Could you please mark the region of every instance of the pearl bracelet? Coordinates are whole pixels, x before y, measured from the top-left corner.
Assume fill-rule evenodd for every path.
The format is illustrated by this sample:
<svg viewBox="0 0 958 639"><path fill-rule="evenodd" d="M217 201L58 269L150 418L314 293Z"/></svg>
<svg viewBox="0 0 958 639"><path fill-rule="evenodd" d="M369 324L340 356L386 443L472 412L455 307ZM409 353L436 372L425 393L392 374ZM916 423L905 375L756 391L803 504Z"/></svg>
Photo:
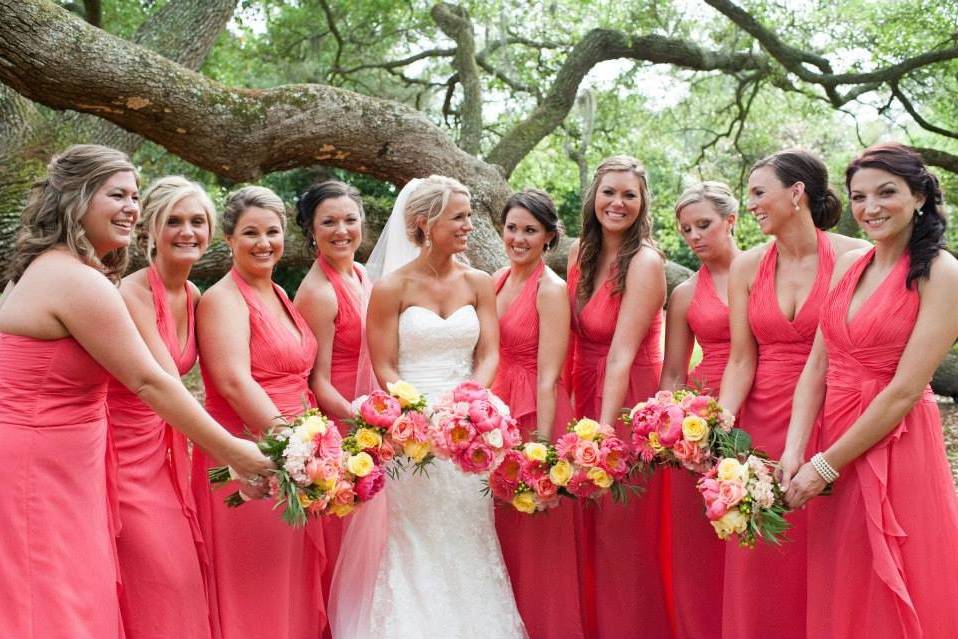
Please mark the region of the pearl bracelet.
<svg viewBox="0 0 958 639"><path fill-rule="evenodd" d="M827 484L830 484L839 478L839 474L827 461L821 452L819 452L812 456L811 460L810 460L813 467Z"/></svg>

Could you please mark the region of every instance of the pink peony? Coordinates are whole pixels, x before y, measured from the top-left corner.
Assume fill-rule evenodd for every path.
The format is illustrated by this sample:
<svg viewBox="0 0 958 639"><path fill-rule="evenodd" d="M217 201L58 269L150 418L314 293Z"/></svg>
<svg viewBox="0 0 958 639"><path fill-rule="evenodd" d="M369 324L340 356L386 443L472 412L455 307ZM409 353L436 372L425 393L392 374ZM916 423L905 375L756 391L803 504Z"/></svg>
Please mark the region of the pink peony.
<svg viewBox="0 0 958 639"><path fill-rule="evenodd" d="M712 521L718 520L728 512L728 507L721 499L717 499L707 504L706 515L709 520Z"/></svg>
<svg viewBox="0 0 958 639"><path fill-rule="evenodd" d="M500 421L500 428L503 438L503 448L512 448L521 444L521 434L516 420L510 416L501 416Z"/></svg>
<svg viewBox="0 0 958 639"><path fill-rule="evenodd" d="M682 423L686 413L678 406L670 406L660 414L659 422L656 428L660 443L667 448L671 448L678 440L682 438Z"/></svg>
<svg viewBox="0 0 958 639"><path fill-rule="evenodd" d="M305 469L307 475L312 483L317 483L324 480L336 479L340 476L341 472L340 468L337 462L338 458L314 458L306 464Z"/></svg>
<svg viewBox="0 0 958 639"><path fill-rule="evenodd" d="M360 408L360 418L373 427L388 429L402 413L400 402L385 392L377 390L370 394Z"/></svg>
<svg viewBox="0 0 958 639"><path fill-rule="evenodd" d="M499 427L501 419L499 413L490 402L483 400L475 400L470 403L468 414L469 419L480 433L488 432Z"/></svg>
<svg viewBox="0 0 958 639"><path fill-rule="evenodd" d="M471 473L479 473L487 471L492 465L494 461L494 457L492 452L485 444L480 441L476 441L460 452L456 457L457 463L464 472Z"/></svg>
<svg viewBox="0 0 958 639"><path fill-rule="evenodd" d="M461 383L453 389L452 393L453 401L458 402L470 402L478 400L487 400L488 390L480 384L472 380L468 380Z"/></svg>
<svg viewBox="0 0 958 639"><path fill-rule="evenodd" d="M359 501L367 501L377 494L384 486L385 482L385 473L382 467L377 466L367 475L357 480L355 487L355 491L358 497Z"/></svg>
<svg viewBox="0 0 958 639"><path fill-rule="evenodd" d="M713 401L712 397L708 395L689 395L682 399L681 405L683 409L688 412L707 420L710 414L711 405Z"/></svg>
<svg viewBox="0 0 958 639"><path fill-rule="evenodd" d="M476 431L472 424L465 420L461 420L453 423L444 429L444 448L452 453L454 453L465 450L472 442L476 435Z"/></svg>
<svg viewBox="0 0 958 639"><path fill-rule="evenodd" d="M325 433L315 435L314 442L316 447L314 455L317 457L328 459L339 459L342 455L342 438L338 430L334 427L329 427Z"/></svg>

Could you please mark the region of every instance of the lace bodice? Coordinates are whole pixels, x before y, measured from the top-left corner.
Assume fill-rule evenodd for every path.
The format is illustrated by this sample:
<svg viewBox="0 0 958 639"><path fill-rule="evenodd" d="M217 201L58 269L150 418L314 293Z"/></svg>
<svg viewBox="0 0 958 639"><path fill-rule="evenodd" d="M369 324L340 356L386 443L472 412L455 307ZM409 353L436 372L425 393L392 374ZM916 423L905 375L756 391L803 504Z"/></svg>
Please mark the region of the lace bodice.
<svg viewBox="0 0 958 639"><path fill-rule="evenodd" d="M434 400L441 394L472 375L474 350L479 338L480 326L475 306L463 305L444 319L426 307L410 306L400 314L398 331L399 339L398 365L400 377Z"/></svg>

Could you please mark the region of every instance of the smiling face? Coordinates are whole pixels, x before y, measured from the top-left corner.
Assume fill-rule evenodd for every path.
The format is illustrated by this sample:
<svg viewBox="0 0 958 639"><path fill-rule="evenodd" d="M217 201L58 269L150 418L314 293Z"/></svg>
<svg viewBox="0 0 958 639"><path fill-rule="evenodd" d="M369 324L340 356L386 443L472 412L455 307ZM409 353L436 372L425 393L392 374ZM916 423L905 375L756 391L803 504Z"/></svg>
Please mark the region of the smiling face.
<svg viewBox="0 0 958 639"><path fill-rule="evenodd" d="M85 233L97 256L102 257L110 251L128 246L131 240L134 225L139 216L139 192L135 175L132 171L119 171L108 178L93 195L87 208L80 221Z"/></svg>
<svg viewBox="0 0 958 639"><path fill-rule="evenodd" d="M683 206L678 215L678 224L680 233L685 241L700 260L709 260L720 256L730 249L731 244L729 240L735 220L735 214L730 214L723 218L716 210L713 204L707 200L703 200Z"/></svg>
<svg viewBox="0 0 958 639"><path fill-rule="evenodd" d="M435 220L431 228L427 228L425 217L421 216L419 220L419 226L427 236L433 250L450 253L457 253L465 251L468 246L468 236L475 228L472 222L472 211L469 197L462 193L454 192L450 197L446 207Z"/></svg>
<svg viewBox="0 0 958 639"><path fill-rule="evenodd" d="M318 253L330 259L352 259L362 240L362 219L359 208L354 200L346 196L324 199L314 210L312 230L316 243Z"/></svg>
<svg viewBox="0 0 958 639"><path fill-rule="evenodd" d="M800 182L787 188L779 179L771 166L763 166L750 173L748 181L748 195L747 208L755 217L763 234L768 235L774 235L796 212L796 206L802 195L804 187Z"/></svg>
<svg viewBox="0 0 958 639"><path fill-rule="evenodd" d="M201 201L196 196L188 196L175 203L159 229L155 242L157 261L192 264L199 260L208 248L211 234L209 218Z"/></svg>
<svg viewBox="0 0 958 639"><path fill-rule="evenodd" d="M634 225L641 213L643 205L640 177L630 171L613 171L602 176L596 191L594 212L599 223L605 232L616 234L623 233Z"/></svg>
<svg viewBox="0 0 958 639"><path fill-rule="evenodd" d="M280 217L272 210L251 206L244 210L237 220L234 233L226 239L233 252L234 264L245 272L268 275L283 255L284 247L284 233Z"/></svg>
<svg viewBox="0 0 958 639"><path fill-rule="evenodd" d="M541 260L544 250L554 236L556 232L547 232L544 226L533 214L523 207L515 206L507 212L503 229L503 239L507 257L514 266L530 264Z"/></svg>
<svg viewBox="0 0 958 639"><path fill-rule="evenodd" d="M855 220L872 241L879 242L899 237L904 233L910 234L915 211L924 205L925 196L913 193L904 179L892 173L876 168L862 168L852 176L849 186L852 213Z"/></svg>

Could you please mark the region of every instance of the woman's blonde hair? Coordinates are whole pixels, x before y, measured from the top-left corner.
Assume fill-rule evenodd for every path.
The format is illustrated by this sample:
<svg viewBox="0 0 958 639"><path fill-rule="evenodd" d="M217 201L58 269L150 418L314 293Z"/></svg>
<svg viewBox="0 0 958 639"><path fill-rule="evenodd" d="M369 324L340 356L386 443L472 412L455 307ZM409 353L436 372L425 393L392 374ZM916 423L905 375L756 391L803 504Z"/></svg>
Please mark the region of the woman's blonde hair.
<svg viewBox="0 0 958 639"><path fill-rule="evenodd" d="M471 194L467 187L453 178L437 175L431 175L423 180L415 189L407 201L404 212L405 216L406 230L409 238L418 246L423 246L426 242L428 232L448 205L453 194L458 193L470 198ZM418 227L418 219L421 215L426 218L426 232Z"/></svg>
<svg viewBox="0 0 958 639"><path fill-rule="evenodd" d="M126 153L100 145L73 145L60 155L52 158L48 166L46 178L33 186L21 216L21 224L15 240L14 254L8 270L8 278L16 282L35 258L55 246L64 245L83 262L101 271L114 282L118 282L125 271L129 260L128 247L116 248L99 259L82 226L82 218L87 212L93 197L108 179L117 172L130 171L139 182L138 173Z"/></svg>
<svg viewBox="0 0 958 639"><path fill-rule="evenodd" d="M222 224L224 235L232 236L243 212L252 207L262 208L276 213L280 220L282 228L285 232L287 225L287 219L285 206L281 198L268 188L259 186L246 186L232 192L227 196L222 217Z"/></svg>
<svg viewBox="0 0 958 639"><path fill-rule="evenodd" d="M205 214L211 236L215 229L216 215L214 205L202 186L181 176L167 176L155 181L144 193L141 200L141 216L136 226L135 235L136 245L151 264L156 251L155 239L161 231L174 207L186 198L193 197L197 199Z"/></svg>
<svg viewBox="0 0 958 639"><path fill-rule="evenodd" d="M739 203L732 193L731 189L727 184L717 181L705 181L687 188L680 196L674 208L676 219L686 206L702 202L708 202L719 216L724 219L730 215L738 213Z"/></svg>

